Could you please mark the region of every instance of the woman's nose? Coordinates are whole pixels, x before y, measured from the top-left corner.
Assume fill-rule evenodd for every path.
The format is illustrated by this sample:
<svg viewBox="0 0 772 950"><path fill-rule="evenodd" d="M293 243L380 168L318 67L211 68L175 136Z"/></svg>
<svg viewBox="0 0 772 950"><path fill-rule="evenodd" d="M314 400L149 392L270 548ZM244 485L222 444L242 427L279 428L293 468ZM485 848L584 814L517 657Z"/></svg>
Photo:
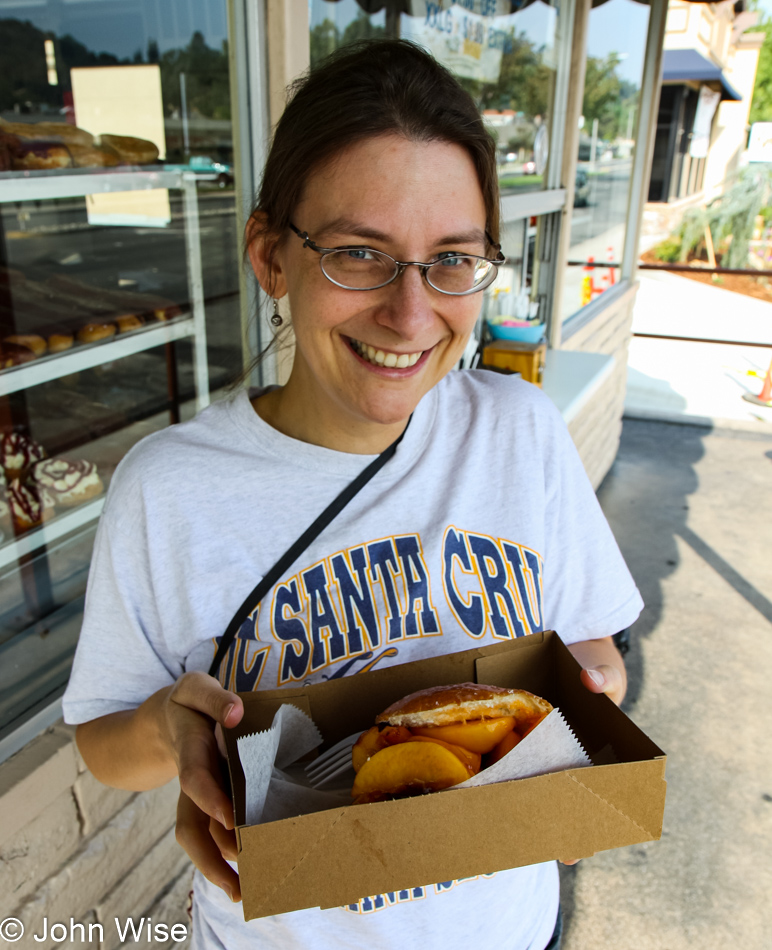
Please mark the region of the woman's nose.
<svg viewBox="0 0 772 950"><path fill-rule="evenodd" d="M419 267L412 265L405 267L395 280L384 289L389 292L385 295L382 307L377 310L376 321L382 325L389 327L407 339L416 338L421 331L435 322L437 318L435 309L440 293L429 286Z"/></svg>

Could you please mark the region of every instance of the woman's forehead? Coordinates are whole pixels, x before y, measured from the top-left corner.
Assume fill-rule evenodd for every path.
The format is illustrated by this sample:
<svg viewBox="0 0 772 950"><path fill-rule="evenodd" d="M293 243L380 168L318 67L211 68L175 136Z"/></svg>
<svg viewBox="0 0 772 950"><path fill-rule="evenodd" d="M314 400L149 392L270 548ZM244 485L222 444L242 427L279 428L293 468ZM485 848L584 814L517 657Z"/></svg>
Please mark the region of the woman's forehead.
<svg viewBox="0 0 772 950"><path fill-rule="evenodd" d="M345 234L357 225L372 231L374 237L389 236L398 222L421 217L428 227L433 223L465 233L485 229L485 206L473 162L465 149L458 145L442 141L416 142L395 134L366 139L349 146L312 173L306 183L296 216L305 216L302 227L310 232L311 226L338 234Z"/></svg>

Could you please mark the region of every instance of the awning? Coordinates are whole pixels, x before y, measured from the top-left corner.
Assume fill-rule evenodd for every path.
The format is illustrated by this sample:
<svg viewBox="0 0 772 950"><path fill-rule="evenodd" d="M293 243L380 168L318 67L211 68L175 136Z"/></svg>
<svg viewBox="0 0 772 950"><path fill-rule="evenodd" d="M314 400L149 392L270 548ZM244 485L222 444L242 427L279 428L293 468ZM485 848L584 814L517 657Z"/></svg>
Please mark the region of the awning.
<svg viewBox="0 0 772 950"><path fill-rule="evenodd" d="M725 78L721 69L694 49L681 49L677 50L665 49L663 57L663 82L684 82L688 81L709 82L716 82L720 84L722 91L721 100L741 101L742 97Z"/></svg>

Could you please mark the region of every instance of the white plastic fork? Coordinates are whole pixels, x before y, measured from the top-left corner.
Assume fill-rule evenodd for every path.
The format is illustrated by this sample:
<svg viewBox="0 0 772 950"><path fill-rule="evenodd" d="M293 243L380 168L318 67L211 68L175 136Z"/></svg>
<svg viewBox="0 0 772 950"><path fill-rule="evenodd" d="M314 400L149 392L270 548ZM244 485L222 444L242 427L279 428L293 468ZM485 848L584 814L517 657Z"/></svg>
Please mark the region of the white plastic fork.
<svg viewBox="0 0 772 950"><path fill-rule="evenodd" d="M318 788L352 767L351 749L361 734L357 732L345 738L324 752L306 766L305 771L313 788Z"/></svg>

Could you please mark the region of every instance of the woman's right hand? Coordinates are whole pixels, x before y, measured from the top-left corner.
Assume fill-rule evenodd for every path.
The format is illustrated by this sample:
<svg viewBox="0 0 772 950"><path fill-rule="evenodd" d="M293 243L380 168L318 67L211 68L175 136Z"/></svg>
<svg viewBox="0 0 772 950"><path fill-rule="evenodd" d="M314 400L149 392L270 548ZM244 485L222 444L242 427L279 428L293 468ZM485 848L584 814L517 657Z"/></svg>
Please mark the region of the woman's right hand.
<svg viewBox="0 0 772 950"><path fill-rule="evenodd" d="M221 887L235 900L239 899L238 877L224 861L236 857L232 804L223 786L216 727L234 727L243 717L243 704L237 694L224 689L216 679L200 671L182 674L175 684L155 692L137 708L109 714L79 725L76 734L78 746L88 767L96 778L104 784L133 791L143 791L158 787L178 776L182 792L178 808L177 839L196 865L211 882Z"/></svg>
<svg viewBox="0 0 772 950"><path fill-rule="evenodd" d="M216 679L204 673L191 672L185 674L167 691L163 701L161 722L163 739L176 763L181 789L177 813L176 838L195 865L210 882L220 887L235 901L241 900L238 876L225 861L237 858L232 803L223 787L220 767L222 758L216 735L218 725L227 728L235 726L243 716L243 705L238 695L223 688Z"/></svg>

